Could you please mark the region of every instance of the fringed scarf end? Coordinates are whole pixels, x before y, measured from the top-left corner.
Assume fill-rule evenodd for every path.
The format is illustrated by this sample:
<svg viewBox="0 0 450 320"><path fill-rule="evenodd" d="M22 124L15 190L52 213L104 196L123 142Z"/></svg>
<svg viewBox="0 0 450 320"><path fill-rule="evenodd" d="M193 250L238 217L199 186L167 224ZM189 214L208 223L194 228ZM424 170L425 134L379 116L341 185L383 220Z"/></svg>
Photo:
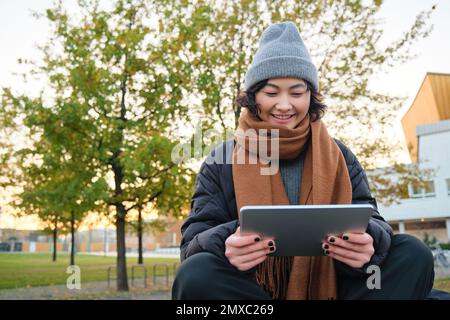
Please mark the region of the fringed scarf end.
<svg viewBox="0 0 450 320"><path fill-rule="evenodd" d="M274 300L282 300L286 299L287 287L288 287L289 277L293 261L293 257L286 257L270 256L262 263L258 267L256 274L256 278L257 282L264 290L270 294Z"/></svg>

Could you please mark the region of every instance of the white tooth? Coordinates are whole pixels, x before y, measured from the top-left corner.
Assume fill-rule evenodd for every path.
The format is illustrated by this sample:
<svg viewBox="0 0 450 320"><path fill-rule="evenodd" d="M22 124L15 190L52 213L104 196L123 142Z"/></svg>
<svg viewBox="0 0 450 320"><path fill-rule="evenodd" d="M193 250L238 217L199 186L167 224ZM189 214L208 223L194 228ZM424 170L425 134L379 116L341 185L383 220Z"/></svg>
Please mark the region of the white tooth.
<svg viewBox="0 0 450 320"><path fill-rule="evenodd" d="M291 117L292 116L275 116L275 115L273 116L279 119L287 119Z"/></svg>

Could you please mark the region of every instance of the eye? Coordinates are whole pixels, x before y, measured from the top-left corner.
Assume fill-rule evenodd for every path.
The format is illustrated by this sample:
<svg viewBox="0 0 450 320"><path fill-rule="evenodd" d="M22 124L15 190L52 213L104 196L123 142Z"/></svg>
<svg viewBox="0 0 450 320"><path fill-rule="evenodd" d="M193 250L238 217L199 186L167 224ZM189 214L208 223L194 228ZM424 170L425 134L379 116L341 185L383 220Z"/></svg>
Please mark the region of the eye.
<svg viewBox="0 0 450 320"><path fill-rule="evenodd" d="M303 95L303 93L292 93L293 96L299 97Z"/></svg>
<svg viewBox="0 0 450 320"><path fill-rule="evenodd" d="M275 96L277 93L266 92L266 95L271 96Z"/></svg>

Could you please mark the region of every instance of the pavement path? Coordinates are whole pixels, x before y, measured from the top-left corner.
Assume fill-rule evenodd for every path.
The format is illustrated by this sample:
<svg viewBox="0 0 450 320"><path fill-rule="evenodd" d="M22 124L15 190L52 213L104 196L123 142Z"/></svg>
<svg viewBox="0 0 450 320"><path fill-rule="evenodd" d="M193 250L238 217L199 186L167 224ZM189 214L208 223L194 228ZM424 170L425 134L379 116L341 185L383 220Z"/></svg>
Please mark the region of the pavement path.
<svg viewBox="0 0 450 320"><path fill-rule="evenodd" d="M157 283L154 287L152 283L148 283L148 288L143 288L143 283L136 280L135 287L130 287L129 292L118 292L115 288L114 283L109 289L106 281L100 282L95 282L81 283L81 289L68 289L66 285L58 285L34 287L10 289L4 289L0 290L0 300L38 300L81 299L101 299L124 300L167 300L171 298L170 291L172 280L171 278L168 287L165 283L165 279L157 279Z"/></svg>

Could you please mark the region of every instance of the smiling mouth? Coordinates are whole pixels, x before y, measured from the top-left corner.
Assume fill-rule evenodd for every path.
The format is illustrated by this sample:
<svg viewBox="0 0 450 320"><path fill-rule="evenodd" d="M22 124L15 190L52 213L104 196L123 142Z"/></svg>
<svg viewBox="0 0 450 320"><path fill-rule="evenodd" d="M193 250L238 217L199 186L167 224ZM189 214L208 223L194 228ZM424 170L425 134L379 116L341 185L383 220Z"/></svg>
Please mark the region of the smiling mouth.
<svg viewBox="0 0 450 320"><path fill-rule="evenodd" d="M285 115L280 115L270 114L275 118L281 120L287 120L295 116L297 114Z"/></svg>

